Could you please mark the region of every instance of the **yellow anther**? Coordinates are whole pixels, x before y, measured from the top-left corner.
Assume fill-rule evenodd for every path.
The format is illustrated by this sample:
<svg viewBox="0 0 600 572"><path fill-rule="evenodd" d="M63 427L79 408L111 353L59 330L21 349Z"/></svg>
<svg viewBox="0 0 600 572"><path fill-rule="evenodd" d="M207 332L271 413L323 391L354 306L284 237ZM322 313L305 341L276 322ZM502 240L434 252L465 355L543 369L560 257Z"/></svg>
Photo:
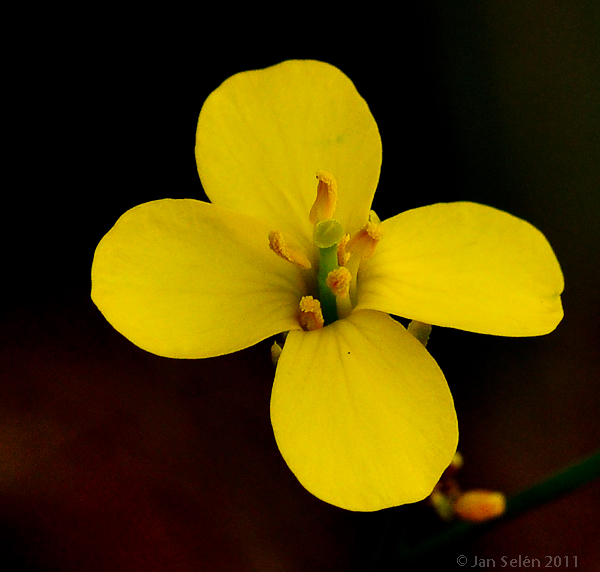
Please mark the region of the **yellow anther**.
<svg viewBox="0 0 600 572"><path fill-rule="evenodd" d="M318 180L317 197L311 209L309 216L310 222L314 224L322 220L332 218L337 204L337 183L334 177L330 173L320 170L316 176Z"/></svg>
<svg viewBox="0 0 600 572"><path fill-rule="evenodd" d="M381 238L382 232L380 225L372 221L368 221L363 228L354 235L348 242L345 247L345 251L361 259L365 259L371 257L373 254L376 246Z"/></svg>
<svg viewBox="0 0 600 572"><path fill-rule="evenodd" d="M339 242L337 252L338 266L345 266L349 259L351 255L346 252L346 245L350 239L350 235L346 233Z"/></svg>
<svg viewBox="0 0 600 572"><path fill-rule="evenodd" d="M269 245L271 250L283 258L291 262L296 264L305 269L309 269L312 266L310 261L304 252L298 247L290 247L286 242L281 231L272 231L269 235Z"/></svg>
<svg viewBox="0 0 600 572"><path fill-rule="evenodd" d="M352 278L350 271L342 266L334 270L333 270L327 275L326 284L332 291L337 298L344 298L348 297Z"/></svg>
<svg viewBox="0 0 600 572"><path fill-rule="evenodd" d="M311 296L305 296L300 300L299 307L300 309L299 322L302 328L306 331L311 331L324 327L324 320L319 300L315 299Z"/></svg>
<svg viewBox="0 0 600 572"><path fill-rule="evenodd" d="M480 490L470 490L461 495L456 502L454 506L455 513L462 519L472 522L483 522L500 516L505 512L506 506L506 499L503 493L494 491Z"/></svg>

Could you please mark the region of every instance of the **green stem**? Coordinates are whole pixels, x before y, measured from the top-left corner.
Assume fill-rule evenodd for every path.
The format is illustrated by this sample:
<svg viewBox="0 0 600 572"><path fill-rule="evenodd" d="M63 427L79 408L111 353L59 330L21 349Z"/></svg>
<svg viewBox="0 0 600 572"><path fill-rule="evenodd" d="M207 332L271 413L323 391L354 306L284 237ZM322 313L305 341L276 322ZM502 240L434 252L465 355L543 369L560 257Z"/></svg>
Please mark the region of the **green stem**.
<svg viewBox="0 0 600 572"><path fill-rule="evenodd" d="M585 459L556 473L555 474L508 499L505 513L499 518L479 524L464 522L458 522L442 532L412 547L408 547L404 545L398 547L397 558L402 562L416 562L428 555L432 554L470 536L487 531L500 523L513 518L555 499L560 496L573 491L600 476L600 450Z"/></svg>

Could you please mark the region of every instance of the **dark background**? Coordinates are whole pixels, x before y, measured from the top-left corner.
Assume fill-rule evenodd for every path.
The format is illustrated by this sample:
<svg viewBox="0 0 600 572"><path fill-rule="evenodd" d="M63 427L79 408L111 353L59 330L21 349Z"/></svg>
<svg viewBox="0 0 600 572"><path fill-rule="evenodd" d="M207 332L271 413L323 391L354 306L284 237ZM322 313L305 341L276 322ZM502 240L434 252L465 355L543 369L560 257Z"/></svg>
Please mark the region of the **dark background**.
<svg viewBox="0 0 600 572"><path fill-rule="evenodd" d="M438 201L472 200L504 209L537 225L552 243L565 275L565 318L554 334L536 339L504 339L435 328L429 348L444 370L456 400L465 466L460 476L462 486L500 489L511 495L600 447L599 390L600 292L598 287L600 190L600 10L596 1L446 2L430 0L386 13L372 3L334 11L303 5L261 12L200 5L187 10L99 5L79 11L35 10L10 16L6 25L14 33L4 72L5 177L2 212L2 304L0 308L0 557L4 570L53 571L366 571L390 516L395 523L414 520L414 510L397 509L370 514L350 513L317 501L298 484L279 456L269 424L269 395L273 376L268 342L230 356L200 361L175 361L147 354L120 336L105 321L89 299L89 273L95 245L124 211L141 202L167 197L203 198L193 153L196 120L205 97L231 74L298 57L328 61L347 73L368 102L380 128L384 148L382 175L375 206L381 218ZM577 557L579 570L600 569L599 482L439 555L442 569L452 569L458 554L496 560L529 556L547 563L546 556Z"/></svg>

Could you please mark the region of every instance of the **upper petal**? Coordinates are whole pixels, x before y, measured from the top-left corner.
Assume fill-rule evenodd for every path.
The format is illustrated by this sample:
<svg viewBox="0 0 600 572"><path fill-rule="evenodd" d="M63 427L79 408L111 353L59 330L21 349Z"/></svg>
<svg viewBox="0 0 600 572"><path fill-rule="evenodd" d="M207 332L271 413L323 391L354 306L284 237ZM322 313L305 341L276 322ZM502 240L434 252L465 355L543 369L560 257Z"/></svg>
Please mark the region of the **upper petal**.
<svg viewBox="0 0 600 572"><path fill-rule="evenodd" d="M319 61L292 60L264 69L236 74L227 80L208 97L201 110L197 131L196 155L199 174L206 193L213 203L261 218L274 228L290 233L305 244L311 241L312 229L308 216L316 197L317 182L316 174L320 169L330 172L338 180L339 200L335 216L349 232L354 232L366 221L379 176L381 161L381 142L376 123L366 103L347 76L331 65Z"/></svg>
<svg viewBox="0 0 600 572"><path fill-rule="evenodd" d="M467 202L433 204L405 212L382 222L383 235L372 258L361 264L357 308L370 308L432 324L487 334L510 336L530 336L546 334L554 329L563 317L560 295L564 285L561 269L552 249L543 234L529 223L502 211L483 205Z"/></svg>
<svg viewBox="0 0 600 572"><path fill-rule="evenodd" d="M398 323L385 314L371 311L359 311L320 330L290 332L279 360L271 400L271 418L277 443L285 460L303 486L320 499L348 510L371 511L420 500L429 494L452 459L458 440L457 422L451 394L441 371L426 349Z"/></svg>
<svg viewBox="0 0 600 572"><path fill-rule="evenodd" d="M109 322L128 339L143 349L162 356L178 358L202 358L228 353L250 346L275 333L299 327L296 317L298 302L304 292L299 268L281 259L269 250L267 226L246 216L201 201L164 199L140 205L126 212L100 242L95 253L92 269L92 299Z"/></svg>

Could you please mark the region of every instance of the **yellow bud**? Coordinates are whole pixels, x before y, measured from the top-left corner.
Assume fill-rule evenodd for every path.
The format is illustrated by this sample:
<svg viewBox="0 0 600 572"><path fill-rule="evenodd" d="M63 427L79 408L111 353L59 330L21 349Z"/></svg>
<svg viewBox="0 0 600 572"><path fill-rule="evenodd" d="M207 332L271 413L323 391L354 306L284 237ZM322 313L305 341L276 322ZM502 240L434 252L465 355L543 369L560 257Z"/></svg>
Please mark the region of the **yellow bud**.
<svg viewBox="0 0 600 572"><path fill-rule="evenodd" d="M506 499L504 494L496 491L480 490L471 490L462 494L455 503L454 508L456 515L465 520L472 522L483 522L500 516L505 512L506 506Z"/></svg>

